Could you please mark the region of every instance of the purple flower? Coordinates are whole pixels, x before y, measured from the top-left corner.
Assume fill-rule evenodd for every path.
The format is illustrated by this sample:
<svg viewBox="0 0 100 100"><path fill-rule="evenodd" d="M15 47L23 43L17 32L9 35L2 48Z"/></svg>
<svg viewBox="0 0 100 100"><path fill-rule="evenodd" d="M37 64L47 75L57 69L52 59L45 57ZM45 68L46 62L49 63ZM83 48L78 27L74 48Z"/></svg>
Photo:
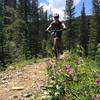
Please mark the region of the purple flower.
<svg viewBox="0 0 100 100"><path fill-rule="evenodd" d="M52 68L52 65L56 64L51 60L49 60L46 62L48 67L51 68Z"/></svg>
<svg viewBox="0 0 100 100"><path fill-rule="evenodd" d="M47 65L50 69L52 66L52 65L51 61L47 61Z"/></svg>
<svg viewBox="0 0 100 100"><path fill-rule="evenodd" d="M92 100L96 100L96 96L94 96L93 95Z"/></svg>
<svg viewBox="0 0 100 100"><path fill-rule="evenodd" d="M98 80L97 79L96 84L100 84L100 80Z"/></svg>
<svg viewBox="0 0 100 100"><path fill-rule="evenodd" d="M71 65L67 65L65 68L65 70L69 75L73 73L73 67L72 69Z"/></svg>
<svg viewBox="0 0 100 100"><path fill-rule="evenodd" d="M55 74L58 75L60 74L60 70L59 69L55 69Z"/></svg>
<svg viewBox="0 0 100 100"><path fill-rule="evenodd" d="M100 100L100 95L94 95L92 98L92 100Z"/></svg>
<svg viewBox="0 0 100 100"><path fill-rule="evenodd" d="M76 60L75 64L76 63L78 65L80 65L81 62L80 59Z"/></svg>

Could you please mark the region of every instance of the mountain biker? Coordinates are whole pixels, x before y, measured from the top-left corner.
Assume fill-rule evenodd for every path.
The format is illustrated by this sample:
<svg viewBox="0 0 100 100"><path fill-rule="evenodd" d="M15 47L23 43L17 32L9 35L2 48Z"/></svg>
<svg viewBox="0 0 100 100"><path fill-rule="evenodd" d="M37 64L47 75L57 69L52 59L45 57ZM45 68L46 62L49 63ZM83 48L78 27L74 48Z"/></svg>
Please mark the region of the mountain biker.
<svg viewBox="0 0 100 100"><path fill-rule="evenodd" d="M62 47L62 31L66 29L66 26L64 25L65 24L60 21L59 20L59 14L57 13L55 13L53 17L54 17L54 19L46 30L47 31L49 32L56 29L56 30L60 30L61 31L57 32L56 37L52 32L51 36L52 34L52 38L58 37L59 38L60 52L62 54L63 54ZM53 40L53 42L54 42L54 41Z"/></svg>

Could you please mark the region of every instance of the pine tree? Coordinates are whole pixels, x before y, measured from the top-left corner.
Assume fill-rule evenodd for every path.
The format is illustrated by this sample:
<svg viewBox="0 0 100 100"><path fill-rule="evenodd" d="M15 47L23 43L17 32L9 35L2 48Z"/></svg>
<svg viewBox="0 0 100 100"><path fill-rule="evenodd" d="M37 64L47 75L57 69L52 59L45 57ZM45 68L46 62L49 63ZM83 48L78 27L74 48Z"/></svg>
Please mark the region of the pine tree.
<svg viewBox="0 0 100 100"><path fill-rule="evenodd" d="M2 4L0 1L1 8L0 9L1 10L0 13L0 63L3 63L1 64L0 65L4 65L3 66L7 64L11 63L16 60L17 60L23 56L23 38L24 40L23 34L23 30L24 24L25 24L23 20L21 20L17 11L12 4L12 2L11 4L9 0L9 2L7 1L3 2L2 0ZM7 19L7 21L4 20ZM9 24L8 22L9 20Z"/></svg>
<svg viewBox="0 0 100 100"><path fill-rule="evenodd" d="M23 28L24 34L24 38L25 36L24 41L24 52L26 60L27 59L32 57L29 56L31 56L29 44L30 38L30 34L29 36L31 28L29 27L31 27L29 21L30 23L30 21L32 18L31 14L32 16L31 12L32 8L32 4L31 4L30 0L19 0L18 9L20 16L21 19L24 20L25 24L24 26L26 27Z"/></svg>
<svg viewBox="0 0 100 100"><path fill-rule="evenodd" d="M42 5L39 9L39 35L40 39L39 40L41 43L41 48L42 54L46 56L47 51L46 50L47 43L48 39L48 35L45 31L47 27L48 23L48 20L47 11L44 11L44 9Z"/></svg>
<svg viewBox="0 0 100 100"><path fill-rule="evenodd" d="M88 31L89 33L88 26L88 22L85 12L85 6L83 2L83 5L81 13L80 27L81 37L80 35L81 43L81 44L84 49L84 53L87 57L88 51Z"/></svg>
<svg viewBox="0 0 100 100"><path fill-rule="evenodd" d="M16 6L16 0L4 0L4 5L15 8Z"/></svg>
<svg viewBox="0 0 100 100"><path fill-rule="evenodd" d="M39 34L41 38L41 40L45 40L44 39L46 40L47 38L47 34L45 34L45 30L47 27L48 22L47 15L47 11L44 11L44 10L43 6L39 8Z"/></svg>
<svg viewBox="0 0 100 100"><path fill-rule="evenodd" d="M10 24L11 22L10 16L11 18L10 14L11 15L9 10L11 9L9 8L16 8L16 0L4 0L4 9L5 7L4 11L5 9L4 14L4 23L6 24Z"/></svg>
<svg viewBox="0 0 100 100"><path fill-rule="evenodd" d="M67 22L66 20L67 26L66 24L67 28L67 31L66 36L67 38L66 41L67 39L66 43L67 41L67 46L68 50L74 49L76 43L76 39L75 28L75 20L74 16L75 12L73 11L75 11L75 7L73 5L73 0L66 0L66 6L65 13L67 16Z"/></svg>
<svg viewBox="0 0 100 100"><path fill-rule="evenodd" d="M39 38L39 20L38 7L38 0L32 0L32 22L31 26L32 30L31 28L30 39L30 43L29 45L30 47L32 57L34 55L36 58L38 55L40 47Z"/></svg>
<svg viewBox="0 0 100 100"><path fill-rule="evenodd" d="M10 17L9 18L11 19L10 24L5 25L4 29L3 30L3 34L5 34L6 46L5 44L6 54L7 54L6 59L7 63L11 63L16 60L17 60L22 57L23 57L23 40L24 42L23 28L25 23L24 22L21 18L20 20L20 17L18 13L14 8L9 8L8 6L8 14L10 10Z"/></svg>
<svg viewBox="0 0 100 100"><path fill-rule="evenodd" d="M19 4L18 7L20 8L18 8L22 18L24 19L27 24L28 21L28 17L30 13L31 5L31 4L30 0L19 0Z"/></svg>
<svg viewBox="0 0 100 100"><path fill-rule="evenodd" d="M1 0L0 3L0 67L5 65L5 52L4 52L5 38L3 33L3 29L4 23L3 25L4 21L3 23L4 19L3 18L4 16L3 11L4 11L3 7L4 9L4 4L3 0Z"/></svg>
<svg viewBox="0 0 100 100"><path fill-rule="evenodd" d="M99 42L100 44L100 4L99 0L93 0L93 14L91 22L91 27L89 39L89 54L93 56L94 58L96 50L96 46Z"/></svg>

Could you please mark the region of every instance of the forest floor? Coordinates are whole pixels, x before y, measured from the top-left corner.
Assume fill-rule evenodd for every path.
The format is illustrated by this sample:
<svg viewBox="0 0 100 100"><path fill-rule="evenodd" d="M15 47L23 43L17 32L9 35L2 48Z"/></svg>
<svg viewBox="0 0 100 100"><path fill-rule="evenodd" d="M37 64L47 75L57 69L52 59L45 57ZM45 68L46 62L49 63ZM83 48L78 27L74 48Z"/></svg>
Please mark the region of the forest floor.
<svg viewBox="0 0 100 100"><path fill-rule="evenodd" d="M19 67L13 70L7 70L3 72L0 72L0 100L30 100L30 98L36 95L37 95L37 94L40 90L41 86L42 86L46 83L48 79L47 70L47 63L46 63L48 59L44 59L43 61L43 58L40 62L31 64L32 65L26 65L23 67ZM64 55L62 55L62 60L64 57Z"/></svg>

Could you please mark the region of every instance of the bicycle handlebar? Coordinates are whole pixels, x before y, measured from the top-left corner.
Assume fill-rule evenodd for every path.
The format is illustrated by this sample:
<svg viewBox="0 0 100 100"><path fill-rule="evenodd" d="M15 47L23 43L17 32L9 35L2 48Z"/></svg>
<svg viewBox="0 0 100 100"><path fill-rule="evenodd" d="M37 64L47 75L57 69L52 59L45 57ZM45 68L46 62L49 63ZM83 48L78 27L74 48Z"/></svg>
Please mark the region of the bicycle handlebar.
<svg viewBox="0 0 100 100"><path fill-rule="evenodd" d="M61 29L57 30L59 29L55 29L50 31L46 30L46 32L52 33L50 32L58 32L66 30L67 29Z"/></svg>

